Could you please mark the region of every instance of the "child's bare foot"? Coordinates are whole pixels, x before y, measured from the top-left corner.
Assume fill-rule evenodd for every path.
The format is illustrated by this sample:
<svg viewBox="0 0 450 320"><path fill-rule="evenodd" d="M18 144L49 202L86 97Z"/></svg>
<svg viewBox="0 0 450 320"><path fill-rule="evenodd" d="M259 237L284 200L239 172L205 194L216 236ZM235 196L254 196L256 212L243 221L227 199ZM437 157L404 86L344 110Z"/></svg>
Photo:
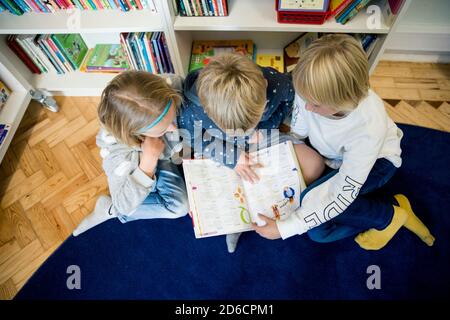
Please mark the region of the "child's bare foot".
<svg viewBox="0 0 450 320"><path fill-rule="evenodd" d="M423 223L414 213L410 203L406 196L401 194L398 194L393 197L398 201L400 207L404 209L408 213L408 218L404 225L408 229L417 235L424 242L429 246L433 245L435 240L434 236L431 234L429 230Z"/></svg>
<svg viewBox="0 0 450 320"><path fill-rule="evenodd" d="M378 250L384 247L392 238L397 232L405 223L408 217L408 213L403 209L394 205L394 214L391 222L384 230L371 229L360 234L354 239L363 249L370 250Z"/></svg>

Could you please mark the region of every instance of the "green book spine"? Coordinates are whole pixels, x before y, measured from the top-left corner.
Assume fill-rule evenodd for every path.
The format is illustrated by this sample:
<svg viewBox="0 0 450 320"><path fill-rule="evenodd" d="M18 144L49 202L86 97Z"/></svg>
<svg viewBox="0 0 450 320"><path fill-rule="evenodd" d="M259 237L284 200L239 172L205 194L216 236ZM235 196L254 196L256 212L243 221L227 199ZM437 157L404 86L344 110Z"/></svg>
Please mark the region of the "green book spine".
<svg viewBox="0 0 450 320"><path fill-rule="evenodd" d="M23 13L23 12L17 4L10 0L3 0L4 4L6 7L6 8L10 10L11 12L12 13L16 15L22 15Z"/></svg>

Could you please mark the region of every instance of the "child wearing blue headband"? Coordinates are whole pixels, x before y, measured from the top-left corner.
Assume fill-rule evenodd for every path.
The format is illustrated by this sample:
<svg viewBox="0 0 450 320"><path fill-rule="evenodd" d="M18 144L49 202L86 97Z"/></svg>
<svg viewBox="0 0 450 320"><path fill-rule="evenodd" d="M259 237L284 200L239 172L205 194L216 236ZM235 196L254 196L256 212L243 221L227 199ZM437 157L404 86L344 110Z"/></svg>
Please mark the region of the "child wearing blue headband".
<svg viewBox="0 0 450 320"><path fill-rule="evenodd" d="M173 160L180 150L180 143L175 143L168 138L168 134L176 129L174 123L178 109L181 104L181 78L174 75L157 76L144 71L128 71L116 76L104 90L98 110L98 115L101 125L96 141L103 159L103 165L108 181L111 196L100 196L92 213L86 217L74 231L72 235L76 236L97 225L112 218L117 218L123 223L139 219L166 218L178 218L188 214L188 206L184 180Z"/></svg>

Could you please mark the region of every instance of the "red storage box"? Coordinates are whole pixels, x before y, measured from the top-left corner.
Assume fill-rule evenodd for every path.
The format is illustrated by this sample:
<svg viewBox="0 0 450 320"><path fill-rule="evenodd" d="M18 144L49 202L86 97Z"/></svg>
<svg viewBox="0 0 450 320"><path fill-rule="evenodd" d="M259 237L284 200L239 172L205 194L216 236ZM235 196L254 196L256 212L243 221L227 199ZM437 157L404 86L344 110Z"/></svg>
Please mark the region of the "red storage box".
<svg viewBox="0 0 450 320"><path fill-rule="evenodd" d="M326 21L330 14L329 1L328 4L328 9L323 12L310 12L288 11L279 11L279 0L275 0L275 5L277 13L277 21L280 23L303 24L318 24L316 25L322 24Z"/></svg>

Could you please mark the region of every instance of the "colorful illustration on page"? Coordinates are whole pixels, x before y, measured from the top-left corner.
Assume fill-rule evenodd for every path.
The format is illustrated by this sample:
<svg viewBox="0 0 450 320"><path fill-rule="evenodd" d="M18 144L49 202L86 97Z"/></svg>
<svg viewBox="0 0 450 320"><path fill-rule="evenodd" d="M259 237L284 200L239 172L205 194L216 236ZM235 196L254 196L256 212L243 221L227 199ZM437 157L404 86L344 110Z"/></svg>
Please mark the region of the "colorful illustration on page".
<svg viewBox="0 0 450 320"><path fill-rule="evenodd" d="M238 209L240 209L240 217L242 221L246 224L250 224L252 222L251 217L247 209L244 205L245 203L245 199L243 195L242 188L239 186L237 186L237 188L234 194L234 196L236 199L240 204L240 206L238 206Z"/></svg>

